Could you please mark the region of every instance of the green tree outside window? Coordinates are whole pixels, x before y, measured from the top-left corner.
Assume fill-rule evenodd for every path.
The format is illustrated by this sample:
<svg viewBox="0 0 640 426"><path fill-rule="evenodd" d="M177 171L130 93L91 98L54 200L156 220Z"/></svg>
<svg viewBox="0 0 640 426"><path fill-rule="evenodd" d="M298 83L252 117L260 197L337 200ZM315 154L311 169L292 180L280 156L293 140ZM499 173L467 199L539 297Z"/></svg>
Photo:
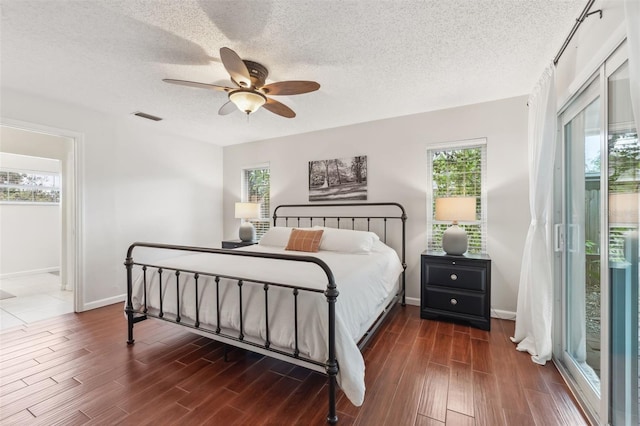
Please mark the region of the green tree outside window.
<svg viewBox="0 0 640 426"><path fill-rule="evenodd" d="M464 196L476 196L476 213L477 223L471 224L459 224L467 232L469 239L469 253L480 253L484 251L485 243L482 204L483 179L484 173L483 167L484 163L483 159L485 149L484 145L465 148L451 149L429 150L429 159L431 168L432 200L430 218L435 217L435 199L441 197ZM429 225L431 229L431 236L428 247L433 250L440 250L442 246L442 234L452 224L448 223L436 223L433 219Z"/></svg>

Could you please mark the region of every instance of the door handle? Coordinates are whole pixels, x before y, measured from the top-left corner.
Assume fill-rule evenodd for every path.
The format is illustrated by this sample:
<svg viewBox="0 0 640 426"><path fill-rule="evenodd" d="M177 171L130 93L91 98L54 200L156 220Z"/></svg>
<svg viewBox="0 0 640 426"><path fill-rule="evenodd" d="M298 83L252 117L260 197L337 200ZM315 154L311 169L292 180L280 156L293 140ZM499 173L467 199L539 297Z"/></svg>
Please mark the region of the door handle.
<svg viewBox="0 0 640 426"><path fill-rule="evenodd" d="M555 224L554 227L554 251L556 252L560 252L563 250L564 246L564 224L560 223L561 224Z"/></svg>

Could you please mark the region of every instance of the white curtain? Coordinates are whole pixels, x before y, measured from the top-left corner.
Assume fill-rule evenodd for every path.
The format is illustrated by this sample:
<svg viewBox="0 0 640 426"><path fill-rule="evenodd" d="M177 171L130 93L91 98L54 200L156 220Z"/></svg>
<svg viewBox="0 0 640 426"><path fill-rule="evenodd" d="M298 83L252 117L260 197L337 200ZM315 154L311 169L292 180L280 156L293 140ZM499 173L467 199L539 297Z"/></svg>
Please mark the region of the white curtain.
<svg viewBox="0 0 640 426"><path fill-rule="evenodd" d="M627 0L625 3L625 15L627 35L627 40L629 60L630 87L631 93L632 107L634 112L634 116L637 128L640 132L640 0Z"/></svg>
<svg viewBox="0 0 640 426"><path fill-rule="evenodd" d="M517 350L530 352L533 362L544 364L552 357L552 334L553 292L552 269L547 219L553 190L554 161L556 146L556 128L557 124L555 82L555 68L552 63L545 71L529 99L528 137L530 209L531 219L524 250L519 287L515 333L511 340L518 343Z"/></svg>

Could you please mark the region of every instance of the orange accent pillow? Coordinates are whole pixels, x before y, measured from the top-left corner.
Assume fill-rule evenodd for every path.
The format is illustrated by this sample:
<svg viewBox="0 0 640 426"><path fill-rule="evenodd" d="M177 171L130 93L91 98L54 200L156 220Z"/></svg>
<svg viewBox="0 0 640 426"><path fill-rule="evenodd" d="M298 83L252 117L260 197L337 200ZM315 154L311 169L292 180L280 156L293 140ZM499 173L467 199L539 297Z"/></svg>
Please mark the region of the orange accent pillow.
<svg viewBox="0 0 640 426"><path fill-rule="evenodd" d="M309 252L318 252L323 232L323 230L305 230L293 228L290 235L287 246L284 248L287 250Z"/></svg>

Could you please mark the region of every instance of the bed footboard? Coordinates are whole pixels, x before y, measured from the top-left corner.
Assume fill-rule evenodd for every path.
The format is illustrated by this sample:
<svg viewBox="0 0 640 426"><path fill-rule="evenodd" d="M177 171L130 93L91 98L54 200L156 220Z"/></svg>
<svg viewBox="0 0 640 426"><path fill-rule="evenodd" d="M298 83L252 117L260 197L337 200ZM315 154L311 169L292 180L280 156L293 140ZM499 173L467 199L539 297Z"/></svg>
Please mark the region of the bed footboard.
<svg viewBox="0 0 640 426"><path fill-rule="evenodd" d="M182 325L218 341L261 353L281 359L292 358L304 365L317 371L322 371L329 377L329 407L327 419L328 423L336 423L338 419L336 409L337 376L339 371L336 355L336 330L335 305L339 294L332 271L326 263L320 259L310 256L297 256L282 254L247 252L241 251L137 242L129 246L125 263L127 278L127 297L125 309L128 326L128 345L135 342L133 332L134 324L151 317ZM136 247L218 255L248 257L311 263L322 269L327 279L326 289L322 290L264 281L238 276L221 275L171 267L150 263L140 263L133 260L133 252ZM327 304L328 357L325 363L301 355L298 344L298 297L301 292L318 293L324 294ZM270 339L269 312L269 292L273 287L290 291L293 300L295 347L291 352L273 346ZM243 286L262 286L264 301L264 318L266 326L266 335L264 339L248 338L245 334L243 323L243 294L247 294ZM219 285L221 279L237 282L240 327L234 332L221 328L220 310L221 306ZM205 276L215 279L216 287L217 320L215 328L206 327L200 322L198 281ZM195 299L195 317L190 322L181 317L181 305L180 294L181 276L191 275L193 279ZM162 305L168 303L164 299L162 280L163 273L170 281L175 276L175 301L175 313L167 313ZM147 305L148 271L157 272L159 283L159 307L152 308ZM133 302L134 283L133 270L136 265L142 269L142 284L144 305L141 310L135 308Z"/></svg>

